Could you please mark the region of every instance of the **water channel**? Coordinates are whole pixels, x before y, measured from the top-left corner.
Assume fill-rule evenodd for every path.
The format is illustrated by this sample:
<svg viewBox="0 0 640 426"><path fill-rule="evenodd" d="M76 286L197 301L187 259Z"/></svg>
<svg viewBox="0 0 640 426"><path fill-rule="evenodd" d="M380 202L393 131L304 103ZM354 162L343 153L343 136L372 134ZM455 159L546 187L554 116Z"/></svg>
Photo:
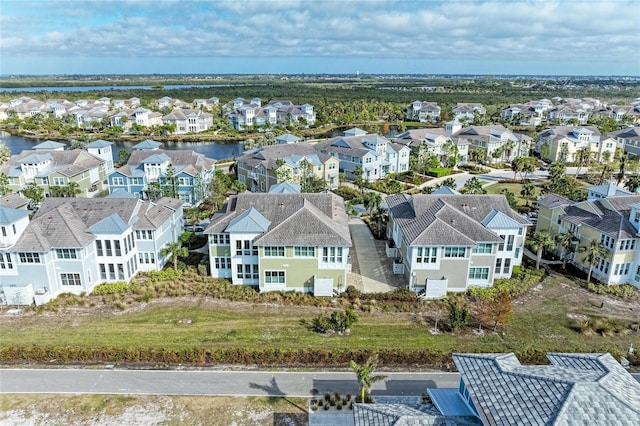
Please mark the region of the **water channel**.
<svg viewBox="0 0 640 426"><path fill-rule="evenodd" d="M164 143L161 148L167 150L193 150L206 156L217 160L231 158L241 155L244 149L243 143L233 142L229 143L219 142L208 142L174 142ZM24 150L29 150L39 143L43 142L43 140L27 138L19 136L15 136L5 132L0 132L0 139L7 147L12 155L18 154ZM121 141L115 141L112 147L114 161L117 161L118 154L121 149L131 152L133 146L139 142Z"/></svg>

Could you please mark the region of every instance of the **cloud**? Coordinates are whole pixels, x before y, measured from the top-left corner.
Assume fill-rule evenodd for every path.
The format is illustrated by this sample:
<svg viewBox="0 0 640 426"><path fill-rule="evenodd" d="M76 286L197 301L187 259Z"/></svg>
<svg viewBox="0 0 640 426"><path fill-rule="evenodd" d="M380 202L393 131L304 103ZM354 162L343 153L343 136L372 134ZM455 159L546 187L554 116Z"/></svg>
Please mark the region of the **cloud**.
<svg viewBox="0 0 640 426"><path fill-rule="evenodd" d="M74 55L85 57L332 57L384 59L430 58L434 60L522 61L527 60L625 63L640 68L632 58L637 56L637 21L628 17L640 14L640 5L633 1L562 1L459 1L437 2L407 1L261 1L255 0L215 1L78 1L6 1L0 21L2 27L1 54L15 57L37 55L45 56Z"/></svg>

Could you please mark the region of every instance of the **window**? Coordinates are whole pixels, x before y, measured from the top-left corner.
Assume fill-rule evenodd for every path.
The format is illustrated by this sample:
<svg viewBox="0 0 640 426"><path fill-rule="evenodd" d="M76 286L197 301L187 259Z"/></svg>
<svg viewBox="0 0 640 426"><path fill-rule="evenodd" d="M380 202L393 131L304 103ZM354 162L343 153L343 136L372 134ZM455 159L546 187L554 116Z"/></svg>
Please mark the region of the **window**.
<svg viewBox="0 0 640 426"><path fill-rule="evenodd" d="M105 264L100 264L99 266L100 272L100 276L102 280L106 280L107 278L106 268Z"/></svg>
<svg viewBox="0 0 640 426"><path fill-rule="evenodd" d="M2 226L1 228L2 236L5 237L7 236L6 230L5 226Z"/></svg>
<svg viewBox="0 0 640 426"><path fill-rule="evenodd" d="M153 231L151 230L136 230L136 239L139 240L152 240L153 238Z"/></svg>
<svg viewBox="0 0 640 426"><path fill-rule="evenodd" d="M606 247L611 249L614 247L615 239L612 237L602 234L601 237L600 242Z"/></svg>
<svg viewBox="0 0 640 426"><path fill-rule="evenodd" d="M38 253L22 252L24 253L19 253L19 257L20 263L41 263L40 254Z"/></svg>
<svg viewBox="0 0 640 426"><path fill-rule="evenodd" d="M416 263L437 263L437 247L418 247L417 252L417 258Z"/></svg>
<svg viewBox="0 0 640 426"><path fill-rule="evenodd" d="M189 178L184 177L180 177L179 179L178 177L178 185L181 186L188 186L190 185L190 181Z"/></svg>
<svg viewBox="0 0 640 426"><path fill-rule="evenodd" d="M629 271L631 264L632 263L624 263L620 264L616 264L614 270L614 275L627 275Z"/></svg>
<svg viewBox="0 0 640 426"><path fill-rule="evenodd" d="M123 186L124 184L124 178L122 177L112 177L112 185L117 186ZM55 181L55 178L54 179Z"/></svg>
<svg viewBox="0 0 640 426"><path fill-rule="evenodd" d="M230 243L230 238L229 234L212 234L211 237L212 243L218 245L218 244L223 245L229 245Z"/></svg>
<svg viewBox="0 0 640 426"><path fill-rule="evenodd" d="M504 243L499 243L498 246L498 251L504 251ZM506 235L499 235L499 236L503 241L506 240Z"/></svg>
<svg viewBox="0 0 640 426"><path fill-rule="evenodd" d="M468 274L469 279L483 280L487 280L489 275L489 268L487 267L483 267L481 268L470 268L469 271L469 276Z"/></svg>
<svg viewBox="0 0 640 426"><path fill-rule="evenodd" d="M53 180L53 185L56 186L63 186L65 185L65 181L64 178L60 177L54 177Z"/></svg>
<svg viewBox="0 0 640 426"><path fill-rule="evenodd" d="M115 254L117 256L121 256L121 244L119 240L115 240L114 242Z"/></svg>
<svg viewBox="0 0 640 426"><path fill-rule="evenodd" d="M63 286L80 286L81 284L80 274L76 273L61 273L60 276L61 282Z"/></svg>
<svg viewBox="0 0 640 426"><path fill-rule="evenodd" d="M624 251L635 250L636 244L636 240L632 239L627 239L625 240L620 240L620 241L619 249Z"/></svg>
<svg viewBox="0 0 640 426"><path fill-rule="evenodd" d="M55 249L57 259L77 259L77 253L76 249Z"/></svg>
<svg viewBox="0 0 640 426"><path fill-rule="evenodd" d="M498 274L501 272L502 266L502 260L503 259L500 258L496 259L496 263L494 271L497 275Z"/></svg>
<svg viewBox="0 0 640 426"><path fill-rule="evenodd" d="M509 258L505 258L504 260L504 264L503 273L506 274L510 273L511 259Z"/></svg>
<svg viewBox="0 0 640 426"><path fill-rule="evenodd" d="M119 264L117 265L118 273L118 279L120 280L124 280L125 278L124 270L124 266L123 264Z"/></svg>
<svg viewBox="0 0 640 426"><path fill-rule="evenodd" d="M139 264L155 264L155 253L151 252L144 252L142 253L138 253L138 260Z"/></svg>
<svg viewBox="0 0 640 426"><path fill-rule="evenodd" d="M508 251L512 251L513 249L514 242L515 236L513 235L509 235L507 239L507 246L506 250Z"/></svg>
<svg viewBox="0 0 640 426"><path fill-rule="evenodd" d="M461 258L465 257L465 253L466 249L465 247L445 247L444 256L446 258Z"/></svg>
<svg viewBox="0 0 640 426"><path fill-rule="evenodd" d="M518 229L518 234L519 236L523 235L523 231L524 227L523 229L522 227Z"/></svg>
<svg viewBox="0 0 640 426"><path fill-rule="evenodd" d="M515 259L519 259L520 253L520 249L519 247L515 249L514 256Z"/></svg>
<svg viewBox="0 0 640 426"><path fill-rule="evenodd" d="M267 257L284 257L285 253L285 248L282 246L265 246L264 249L264 256Z"/></svg>
<svg viewBox="0 0 640 426"><path fill-rule="evenodd" d="M105 248L106 256L112 256L113 254L112 250L111 241L109 240L105 240Z"/></svg>
<svg viewBox="0 0 640 426"><path fill-rule="evenodd" d="M103 256L103 252L102 243L100 240L96 240L96 244L97 254L99 256Z"/></svg>
<svg viewBox="0 0 640 426"><path fill-rule="evenodd" d="M231 269L231 259L228 257L215 257L214 260L215 269Z"/></svg>
<svg viewBox="0 0 640 426"><path fill-rule="evenodd" d="M610 265L610 262L606 260L603 258L597 258L595 264L595 269L596 269L604 273L604 274L608 274Z"/></svg>
<svg viewBox="0 0 640 426"><path fill-rule="evenodd" d="M640 266L638 266L636 272L635 277L635 281L640 282Z"/></svg>
<svg viewBox="0 0 640 426"><path fill-rule="evenodd" d="M323 263L342 263L343 259L342 257L343 255L342 247L323 247L323 260L322 258Z"/></svg>
<svg viewBox="0 0 640 426"><path fill-rule="evenodd" d="M315 247L311 246L297 246L295 247L294 248L294 256L297 257L315 257Z"/></svg>
<svg viewBox="0 0 640 426"><path fill-rule="evenodd" d="M244 267L244 278L249 279L253 278L252 277L251 270L252 265L250 264L245 264Z"/></svg>
<svg viewBox="0 0 640 426"><path fill-rule="evenodd" d="M115 280L116 278L115 272L115 268L114 264L110 264L108 265L109 269L109 279L111 280Z"/></svg>
<svg viewBox="0 0 640 426"><path fill-rule="evenodd" d="M4 254L0 252L0 269L13 269L12 258L10 254L11 253L8 253Z"/></svg>
<svg viewBox="0 0 640 426"><path fill-rule="evenodd" d="M265 282L266 284L275 283L285 283L285 271L265 271Z"/></svg>
<svg viewBox="0 0 640 426"><path fill-rule="evenodd" d="M491 254L493 245L490 243L479 243L472 249L472 253L477 254Z"/></svg>
<svg viewBox="0 0 640 426"><path fill-rule="evenodd" d="M242 279L243 277L243 271L242 264L238 264L237 266L237 270L236 277L238 279Z"/></svg>

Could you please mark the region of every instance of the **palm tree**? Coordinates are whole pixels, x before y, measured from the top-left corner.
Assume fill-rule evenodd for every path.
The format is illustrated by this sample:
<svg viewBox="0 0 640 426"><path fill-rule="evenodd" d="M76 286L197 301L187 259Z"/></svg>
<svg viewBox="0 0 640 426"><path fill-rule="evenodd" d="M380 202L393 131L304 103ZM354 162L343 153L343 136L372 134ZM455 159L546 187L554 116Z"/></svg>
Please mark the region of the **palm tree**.
<svg viewBox="0 0 640 426"><path fill-rule="evenodd" d="M563 261L563 269L566 269L566 265L570 255L576 251L576 245L579 241L575 233L570 230L563 234L558 234L555 239L558 246L562 249L563 255L562 259Z"/></svg>
<svg viewBox="0 0 640 426"><path fill-rule="evenodd" d="M80 186L77 182L73 181L70 181L67 186L67 187L64 192L65 192L66 196L75 198L76 197L82 193L82 189L81 191Z"/></svg>
<svg viewBox="0 0 640 426"><path fill-rule="evenodd" d="M627 178L624 187L628 190L636 194L638 187L640 187L640 175L636 174L635 174L628 177Z"/></svg>
<svg viewBox="0 0 640 426"><path fill-rule="evenodd" d="M532 249L536 252L536 269L539 269L540 264L542 257L543 252L545 248L550 248L554 246L554 242L551 236L548 232L544 231L538 231L533 234L530 241Z"/></svg>
<svg viewBox="0 0 640 426"><path fill-rule="evenodd" d="M163 256L169 256L173 262L174 270L178 270L178 258L187 257L188 255L188 250L186 247L182 247L182 241L175 241L177 242L170 243L159 252Z"/></svg>
<svg viewBox="0 0 640 426"><path fill-rule="evenodd" d="M584 166L588 167L591 159L592 154L589 148L581 148L576 151L575 155L575 159L577 164L576 177L578 177L580 173L581 168Z"/></svg>
<svg viewBox="0 0 640 426"><path fill-rule="evenodd" d="M522 189L521 190L520 195L524 197L526 201L526 205L528 208L530 198L535 192L535 186L533 183L527 182L522 185Z"/></svg>
<svg viewBox="0 0 640 426"><path fill-rule="evenodd" d="M608 251L606 247L598 240L592 240L589 246L584 246L579 248L579 251L586 253L584 260L588 263L589 267L587 281L589 284L592 273L593 267L597 260L607 255Z"/></svg>
<svg viewBox="0 0 640 426"><path fill-rule="evenodd" d="M513 150L515 147L515 143L512 141L508 141L502 146L504 158L503 156L503 161L506 162L511 158Z"/></svg>
<svg viewBox="0 0 640 426"><path fill-rule="evenodd" d="M374 375L378 362L378 355L374 354L368 358L366 362L362 365L358 365L354 360L350 360L350 367L356 375L358 383L361 388L361 402L364 403L365 391L368 391L371 387L373 383L384 380L388 377L384 375Z"/></svg>

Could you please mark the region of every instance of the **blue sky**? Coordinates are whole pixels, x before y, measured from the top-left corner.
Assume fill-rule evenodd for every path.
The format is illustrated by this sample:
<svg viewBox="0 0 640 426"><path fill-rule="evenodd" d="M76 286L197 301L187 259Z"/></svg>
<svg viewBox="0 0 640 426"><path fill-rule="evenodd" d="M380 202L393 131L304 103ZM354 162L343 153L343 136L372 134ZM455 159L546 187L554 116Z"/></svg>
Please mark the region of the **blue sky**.
<svg viewBox="0 0 640 426"><path fill-rule="evenodd" d="M90 1L64 0L0 0L0 74L148 74L152 73L245 74L272 73L392 73L630 75L640 76L640 0L488 1L461 0L437 1L399 0L262 0L203 1L167 0Z"/></svg>

